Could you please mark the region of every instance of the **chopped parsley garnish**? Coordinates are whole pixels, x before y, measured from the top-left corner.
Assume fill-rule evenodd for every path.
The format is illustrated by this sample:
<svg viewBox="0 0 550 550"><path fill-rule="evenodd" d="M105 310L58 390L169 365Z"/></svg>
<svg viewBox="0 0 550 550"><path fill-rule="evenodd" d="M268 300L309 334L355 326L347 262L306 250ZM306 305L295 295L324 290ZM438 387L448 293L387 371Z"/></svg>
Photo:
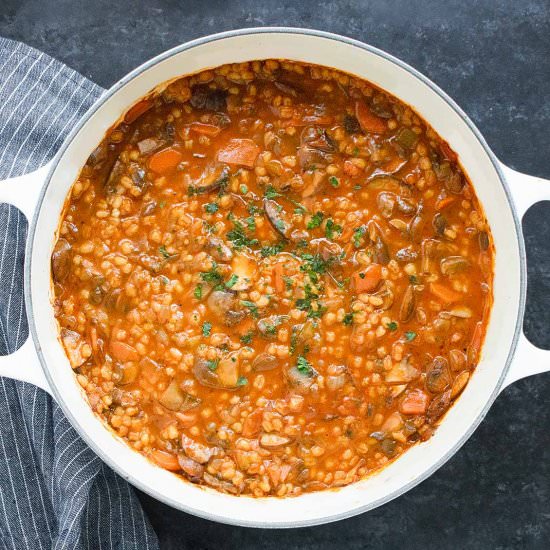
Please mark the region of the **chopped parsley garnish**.
<svg viewBox="0 0 550 550"><path fill-rule="evenodd" d="M301 239L297 241L296 246L298 248L307 248L308 246L308 241L305 239Z"/></svg>
<svg viewBox="0 0 550 550"><path fill-rule="evenodd" d="M259 315L258 310L258 308L255 303L247 300L241 300L240 303L243 306L249 309L251 314L256 319Z"/></svg>
<svg viewBox="0 0 550 550"><path fill-rule="evenodd" d="M354 147L353 151L352 152L353 156L357 157L359 154L359 149L358 147Z"/></svg>
<svg viewBox="0 0 550 550"><path fill-rule="evenodd" d="M330 218L326 221L325 228L325 236L329 239L333 239L335 233L340 233L342 232L342 228L339 224L335 224L332 218Z"/></svg>
<svg viewBox="0 0 550 550"><path fill-rule="evenodd" d="M356 184L358 185L354 185L353 189L356 190L360 190L362 189L361 185L360 185Z"/></svg>
<svg viewBox="0 0 550 550"><path fill-rule="evenodd" d="M167 202L163 200L163 202L162 200L159 204L159 208L161 208L161 209L165 207L166 203Z"/></svg>
<svg viewBox="0 0 550 550"><path fill-rule="evenodd" d="M387 324L387 328L391 331L396 331L398 327L398 326L397 322L393 321L392 321Z"/></svg>
<svg viewBox="0 0 550 550"><path fill-rule="evenodd" d="M248 379L247 378L243 376L239 376L238 380L237 381L237 386L243 386L247 385L248 381Z"/></svg>
<svg viewBox="0 0 550 550"><path fill-rule="evenodd" d="M303 356L299 356L297 359L296 367L299 372L304 375L309 377L313 376L315 371L314 370L310 362Z"/></svg>
<svg viewBox="0 0 550 550"><path fill-rule="evenodd" d="M319 296L318 294L312 291L311 285L307 284L304 287L305 297L297 299L295 302L297 309L307 312L307 318L318 318L323 315L327 308L318 300Z"/></svg>
<svg viewBox="0 0 550 550"><path fill-rule="evenodd" d="M320 226L323 220L324 216L325 215L321 212L316 212L310 219L307 224L307 229L310 230L314 229Z"/></svg>
<svg viewBox="0 0 550 550"><path fill-rule="evenodd" d="M219 209L219 205L216 203L208 203L204 205L204 208L207 213L212 214L216 213Z"/></svg>
<svg viewBox="0 0 550 550"><path fill-rule="evenodd" d="M227 233L227 239L230 240L237 249L247 246L251 247L259 243L258 239L250 238L246 234L244 225L231 214L227 217L233 222L234 228ZM248 229L252 231L255 229L254 217L250 217L245 220L247 224Z"/></svg>
<svg viewBox="0 0 550 550"><path fill-rule="evenodd" d="M201 299L202 297L202 285L200 284L196 286L194 290L194 297L197 299Z"/></svg>
<svg viewBox="0 0 550 550"><path fill-rule="evenodd" d="M250 215L255 216L260 215L262 212L261 208L252 202L250 202L247 207L248 211Z"/></svg>
<svg viewBox="0 0 550 550"><path fill-rule="evenodd" d="M216 263L214 263L211 269L207 272L202 272L200 275L202 280L207 283L211 284L213 286L217 286L222 284L223 278L222 274L218 271L217 267L218 267Z"/></svg>
<svg viewBox="0 0 550 550"><path fill-rule="evenodd" d="M248 192L248 188L245 184L241 184L240 187L240 191L243 195L247 193Z"/></svg>
<svg viewBox="0 0 550 550"><path fill-rule="evenodd" d="M412 341L416 338L417 334L416 332L412 331L407 331L405 334L406 340L410 342L411 341Z"/></svg>
<svg viewBox="0 0 550 550"><path fill-rule="evenodd" d="M214 360L208 360L206 363L207 367L209 370L214 371L218 368L219 360L220 359L216 359Z"/></svg>
<svg viewBox="0 0 550 550"><path fill-rule="evenodd" d="M241 342L247 345L251 343L254 336L255 336L255 332L252 330L249 331L240 337Z"/></svg>
<svg viewBox="0 0 550 550"><path fill-rule="evenodd" d="M351 313L347 313L344 317L342 322L345 326L349 326L353 324L353 314Z"/></svg>
<svg viewBox="0 0 550 550"><path fill-rule="evenodd" d="M278 243L274 245L266 246L262 247L260 251L261 252L261 256L265 258L265 257L272 256L276 255L282 251L284 247L284 243Z"/></svg>
<svg viewBox="0 0 550 550"><path fill-rule="evenodd" d="M159 246L159 252L163 257L166 261L171 261L177 259L179 256L179 254L172 254L168 252L164 245Z"/></svg>
<svg viewBox="0 0 550 550"><path fill-rule="evenodd" d="M266 187L265 193L265 197L268 199L273 199L277 197L282 196L279 192L277 192L273 186L270 185Z"/></svg>
<svg viewBox="0 0 550 550"><path fill-rule="evenodd" d="M338 178L334 176L330 176L328 179L329 183L332 187L336 188L338 187L340 182L339 182Z"/></svg>
<svg viewBox="0 0 550 550"><path fill-rule="evenodd" d="M225 283L225 287L227 288L231 288L236 284L238 280L238 276L236 274L232 274L228 281Z"/></svg>
<svg viewBox="0 0 550 550"><path fill-rule="evenodd" d="M210 336L212 327L212 324L209 322L204 322L202 326L202 332L203 336L207 337Z"/></svg>
<svg viewBox="0 0 550 550"><path fill-rule="evenodd" d="M283 276L283 282L284 280L286 290L291 290L293 287L293 281L291 277L287 276Z"/></svg>
<svg viewBox="0 0 550 550"><path fill-rule="evenodd" d="M352 237L354 244L355 248L359 248L361 244L361 240L364 235L366 234L366 228L362 226L355 229Z"/></svg>
<svg viewBox="0 0 550 550"><path fill-rule="evenodd" d="M160 278L161 282L163 285L167 285L170 281L169 278L164 275L161 275Z"/></svg>
<svg viewBox="0 0 550 550"><path fill-rule="evenodd" d="M277 219L279 220L276 220L275 224L277 228L278 229L282 232L285 232L286 228L286 226L283 220Z"/></svg>
<svg viewBox="0 0 550 550"><path fill-rule="evenodd" d="M418 283L418 279L417 279L416 275L410 275L409 278L410 283L414 285Z"/></svg>

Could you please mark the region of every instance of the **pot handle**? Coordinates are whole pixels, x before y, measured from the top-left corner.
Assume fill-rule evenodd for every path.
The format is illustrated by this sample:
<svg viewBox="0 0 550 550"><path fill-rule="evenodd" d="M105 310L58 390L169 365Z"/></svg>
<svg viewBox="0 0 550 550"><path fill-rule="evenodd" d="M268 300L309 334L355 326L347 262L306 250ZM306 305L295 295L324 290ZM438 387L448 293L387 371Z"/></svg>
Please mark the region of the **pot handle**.
<svg viewBox="0 0 550 550"><path fill-rule="evenodd" d="M501 168L509 187L520 220L531 206L538 202L550 200L550 181L521 173L501 164ZM537 347L530 342L522 331L513 360L502 387L506 387L517 380L535 374L550 371L550 350L545 350Z"/></svg>
<svg viewBox="0 0 550 550"><path fill-rule="evenodd" d="M31 223L41 191L51 166L51 162L37 170L21 176L8 179L0 182L0 203L7 203L19 209ZM28 337L24 344L17 350L10 355L0 356L0 376L7 377L34 384L51 394L52 392L42 369L32 338Z"/></svg>

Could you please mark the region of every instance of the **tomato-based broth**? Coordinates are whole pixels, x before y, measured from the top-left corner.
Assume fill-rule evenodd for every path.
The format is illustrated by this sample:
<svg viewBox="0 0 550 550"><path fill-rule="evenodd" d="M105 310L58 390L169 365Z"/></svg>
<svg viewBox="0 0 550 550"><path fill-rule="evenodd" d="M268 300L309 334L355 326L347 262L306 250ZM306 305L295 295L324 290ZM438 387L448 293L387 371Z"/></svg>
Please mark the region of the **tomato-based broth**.
<svg viewBox="0 0 550 550"><path fill-rule="evenodd" d="M88 159L69 195L51 261L56 314L65 351L93 410L128 444L161 466L193 482L232 494L288 496L350 484L369 475L420 441L427 439L466 385L478 361L491 309L494 247L482 208L452 149L411 108L367 82L331 69L286 61L268 60L221 67L178 79L131 108Z"/></svg>

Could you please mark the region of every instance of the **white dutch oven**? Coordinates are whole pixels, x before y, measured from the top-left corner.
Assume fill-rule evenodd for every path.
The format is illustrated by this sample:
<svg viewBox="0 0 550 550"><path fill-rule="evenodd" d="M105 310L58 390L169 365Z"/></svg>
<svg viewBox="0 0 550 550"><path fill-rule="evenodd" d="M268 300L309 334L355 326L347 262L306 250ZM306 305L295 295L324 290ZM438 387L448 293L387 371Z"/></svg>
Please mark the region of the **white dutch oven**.
<svg viewBox="0 0 550 550"><path fill-rule="evenodd" d="M550 197L550 182L515 172L499 162L467 115L437 86L408 65L378 49L344 37L317 31L282 28L263 28L228 32L193 41L161 54L130 73L104 94L77 124L52 162L36 172L0 183L0 201L10 203L21 209L31 221L25 260L25 294L31 337L14 355L0 358L0 374L33 383L51 393L81 436L100 457L130 483L171 506L205 518L231 524L259 527L298 527L335 521L375 508L409 490L445 463L472 434L501 390L519 378L550 369L550 355L528 343L522 331L526 286L526 264L520 219L530 205ZM365 78L412 106L455 149L479 196L492 229L496 250L494 304L481 360L465 390L430 440L414 447L382 471L365 480L337 490L314 493L286 499L237 497L223 494L188 483L154 465L117 438L93 415L59 342L50 293L50 259L55 233L66 195L87 158L110 126L135 102L165 80L224 64L267 58L280 58L329 66Z"/></svg>

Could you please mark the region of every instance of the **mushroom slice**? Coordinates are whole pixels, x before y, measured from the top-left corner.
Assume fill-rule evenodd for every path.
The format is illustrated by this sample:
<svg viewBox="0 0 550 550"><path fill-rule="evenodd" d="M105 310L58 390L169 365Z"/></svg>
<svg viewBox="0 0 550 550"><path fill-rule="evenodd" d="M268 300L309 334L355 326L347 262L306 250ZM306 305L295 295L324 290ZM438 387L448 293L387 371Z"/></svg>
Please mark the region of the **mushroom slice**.
<svg viewBox="0 0 550 550"><path fill-rule="evenodd" d="M278 361L276 357L268 353L263 352L256 356L252 363L252 370L255 372L262 372L272 370L277 367Z"/></svg>
<svg viewBox="0 0 550 550"><path fill-rule="evenodd" d="M277 327L289 320L289 315L273 315L260 319L257 323L257 327L261 334L267 338L274 338L277 333Z"/></svg>
<svg viewBox="0 0 550 550"><path fill-rule="evenodd" d="M419 371L414 367L410 364L409 357L405 357L398 364L394 365L390 371L386 374L385 379L386 382L392 384L400 384L407 383L411 381L419 376Z"/></svg>
<svg viewBox="0 0 550 550"><path fill-rule="evenodd" d="M69 274L71 267L71 252L72 248L68 241L63 238L60 238L55 245L51 261L53 278L55 282L63 282Z"/></svg>
<svg viewBox="0 0 550 550"><path fill-rule="evenodd" d="M218 237L210 236L207 241L207 246L211 255L216 259L222 262L227 262L231 261L233 257L233 253L231 249L222 239Z"/></svg>
<svg viewBox="0 0 550 550"><path fill-rule="evenodd" d="M83 346L85 343L80 334L74 331L64 328L61 331L61 337L67 355L72 368L75 369L81 366L87 359L83 354Z"/></svg>
<svg viewBox="0 0 550 550"><path fill-rule="evenodd" d="M402 301L400 309L400 322L406 322L410 320L415 310L416 302L415 294L413 285L409 285L405 291Z"/></svg>
<svg viewBox="0 0 550 550"><path fill-rule="evenodd" d="M204 194L219 190L223 186L227 183L229 175L229 169L227 165L221 164L218 163L207 167L197 182L197 183L189 187L190 194Z"/></svg>
<svg viewBox="0 0 550 550"><path fill-rule="evenodd" d="M191 459L200 464L206 464L212 457L218 453L218 449L203 445L195 441L186 435L182 433L181 442L183 451Z"/></svg>
<svg viewBox="0 0 550 550"><path fill-rule="evenodd" d="M264 199L263 203L264 207L264 211L270 223L276 232L286 239L290 239L290 234L293 228L291 224L285 220L282 214L283 212L282 207L275 201L271 199Z"/></svg>
<svg viewBox="0 0 550 550"><path fill-rule="evenodd" d="M236 309L236 298L235 293L225 290L214 290L208 297L207 304L211 311L218 316L221 321L228 326L232 326L239 323L246 315L245 311Z"/></svg>

